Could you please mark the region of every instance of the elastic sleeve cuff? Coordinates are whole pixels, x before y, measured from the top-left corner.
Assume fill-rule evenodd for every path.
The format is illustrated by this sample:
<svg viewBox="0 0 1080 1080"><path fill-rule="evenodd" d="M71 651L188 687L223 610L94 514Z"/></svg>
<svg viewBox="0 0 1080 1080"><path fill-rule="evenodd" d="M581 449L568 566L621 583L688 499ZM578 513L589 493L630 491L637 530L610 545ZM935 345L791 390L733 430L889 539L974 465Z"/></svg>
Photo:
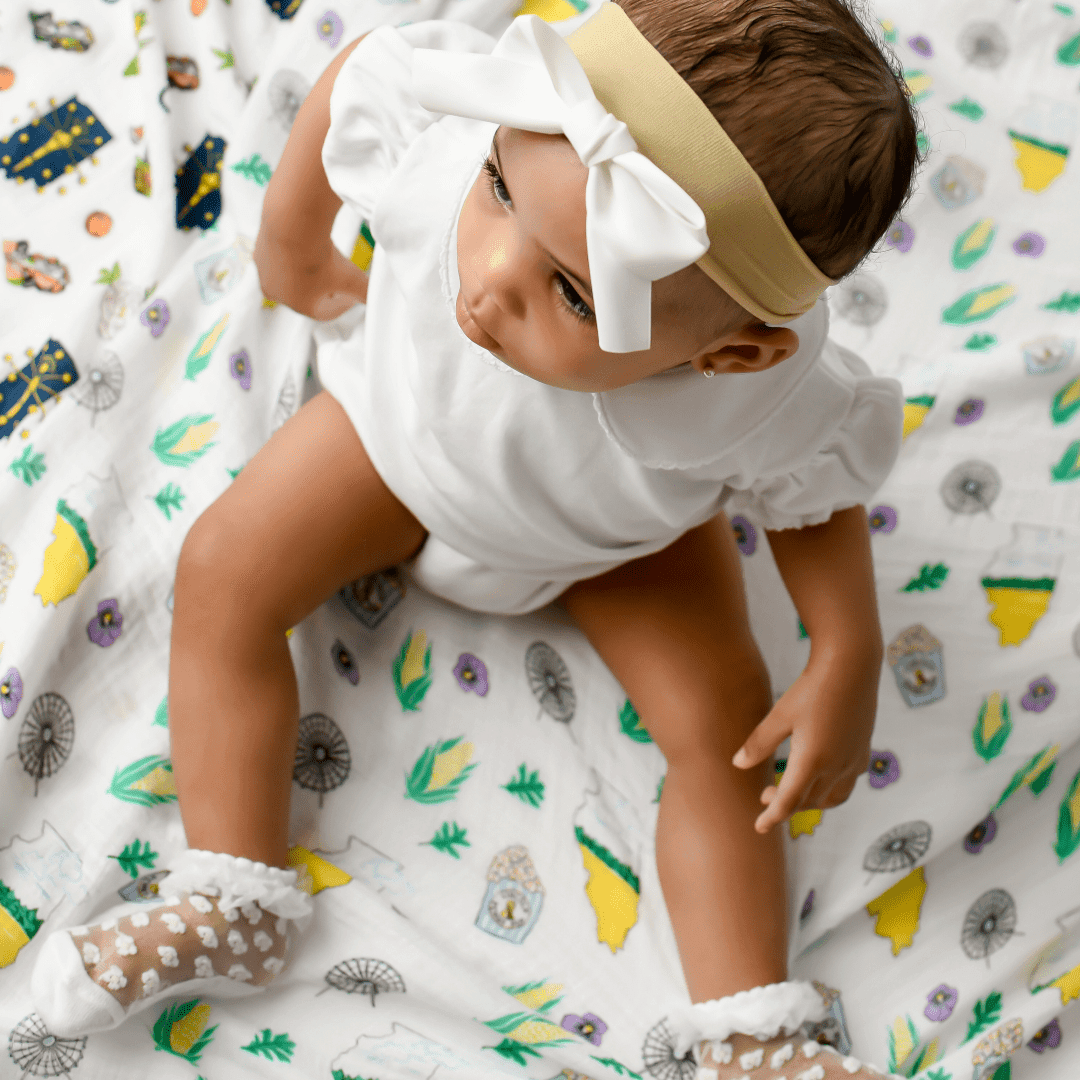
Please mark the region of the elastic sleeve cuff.
<svg viewBox="0 0 1080 1080"><path fill-rule="evenodd" d="M821 996L810 983L789 981L755 988L720 999L682 1006L672 1011L667 1018L668 1026L675 1036L674 1056L679 1059L700 1040L723 1040L736 1033L745 1034L763 1040L773 1038L783 1030L787 1034L794 1034L805 1022L818 1022L825 1018L827 1008Z"/></svg>

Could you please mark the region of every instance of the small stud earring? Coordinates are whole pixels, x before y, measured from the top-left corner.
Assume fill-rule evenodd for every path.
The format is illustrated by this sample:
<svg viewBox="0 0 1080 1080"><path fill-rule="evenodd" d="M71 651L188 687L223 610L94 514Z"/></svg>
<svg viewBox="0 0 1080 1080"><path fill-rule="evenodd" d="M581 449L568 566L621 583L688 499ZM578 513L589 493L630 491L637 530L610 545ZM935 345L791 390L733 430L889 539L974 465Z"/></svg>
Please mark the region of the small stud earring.
<svg viewBox="0 0 1080 1080"><path fill-rule="evenodd" d="M715 370L711 366L707 366L703 369L703 373L706 378L711 378L716 374Z"/></svg>

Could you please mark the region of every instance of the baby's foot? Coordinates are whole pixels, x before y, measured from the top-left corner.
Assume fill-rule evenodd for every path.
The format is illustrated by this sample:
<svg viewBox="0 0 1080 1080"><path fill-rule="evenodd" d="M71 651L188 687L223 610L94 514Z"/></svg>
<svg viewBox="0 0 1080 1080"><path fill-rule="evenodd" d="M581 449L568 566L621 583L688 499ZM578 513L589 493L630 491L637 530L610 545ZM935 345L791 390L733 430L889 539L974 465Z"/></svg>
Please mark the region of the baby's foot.
<svg viewBox="0 0 1080 1080"><path fill-rule="evenodd" d="M296 915L311 901L292 886L295 874L244 861L250 887L237 889L237 881L190 887L191 874L175 876L190 886L156 906L131 903L112 909L100 923L55 933L45 942L32 975L31 991L37 1010L51 1031L62 1036L80 1035L115 1027L129 1014L150 1006L158 997L186 993L214 997L235 997L257 992L283 970L294 920L270 912L249 896L268 878L275 888L262 888L264 903ZM211 853L189 852L184 855L206 855ZM232 859L215 855L212 860Z"/></svg>
<svg viewBox="0 0 1080 1080"><path fill-rule="evenodd" d="M844 1057L830 1047L796 1037L777 1036L764 1042L744 1034L734 1034L723 1040L702 1041L695 1047L698 1066L696 1080L808 1080L859 1080L880 1075L877 1070L851 1057Z"/></svg>

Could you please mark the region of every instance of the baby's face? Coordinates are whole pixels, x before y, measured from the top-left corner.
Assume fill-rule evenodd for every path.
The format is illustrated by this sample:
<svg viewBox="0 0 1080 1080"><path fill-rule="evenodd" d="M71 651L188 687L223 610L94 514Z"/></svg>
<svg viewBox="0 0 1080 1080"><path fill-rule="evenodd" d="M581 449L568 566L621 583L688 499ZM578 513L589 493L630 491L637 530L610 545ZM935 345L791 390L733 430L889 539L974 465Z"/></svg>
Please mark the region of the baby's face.
<svg viewBox="0 0 1080 1080"><path fill-rule="evenodd" d="M694 264L652 284L651 348L631 353L606 353L599 348L587 257L585 191L588 172L565 137L500 127L489 156L467 196L459 217L457 253L461 285L456 304L457 322L466 336L513 368L541 382L566 389L593 392L617 388L688 362L701 370L708 364L717 372L760 370L784 359L796 351L799 338L790 329L738 324L753 321Z"/></svg>

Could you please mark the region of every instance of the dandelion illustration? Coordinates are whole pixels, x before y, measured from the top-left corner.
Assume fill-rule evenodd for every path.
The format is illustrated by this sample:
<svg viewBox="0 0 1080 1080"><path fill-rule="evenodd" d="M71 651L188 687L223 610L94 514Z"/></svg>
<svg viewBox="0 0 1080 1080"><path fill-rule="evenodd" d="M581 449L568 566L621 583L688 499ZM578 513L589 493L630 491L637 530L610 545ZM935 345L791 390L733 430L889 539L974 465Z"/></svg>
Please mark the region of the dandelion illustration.
<svg viewBox="0 0 1080 1080"><path fill-rule="evenodd" d="M1046 241L1039 233L1030 231L1022 234L1014 241L1012 246L1015 253L1021 257L1038 258L1045 252Z"/></svg>
<svg viewBox="0 0 1080 1080"><path fill-rule="evenodd" d="M603 1035L608 1031L608 1025L600 1018L590 1012L583 1014L568 1014L562 1017L559 1025L565 1030L570 1031L588 1041L595 1046L600 1046Z"/></svg>
<svg viewBox="0 0 1080 1080"><path fill-rule="evenodd" d="M1015 931L1016 917L1016 907L1012 896L1003 889L992 889L980 896L967 912L962 928L960 943L967 956L973 959L988 959L990 955L1006 945Z"/></svg>
<svg viewBox="0 0 1080 1080"><path fill-rule="evenodd" d="M73 390L73 395L78 404L92 413L92 425L96 420L97 413L110 409L120 401L124 383L124 369L118 357L110 352L101 354L85 373Z"/></svg>
<svg viewBox="0 0 1080 1080"><path fill-rule="evenodd" d="M992 842L996 835L997 825L995 815L991 813L974 827L966 836L963 845L965 850L971 854L978 854L984 846Z"/></svg>
<svg viewBox="0 0 1080 1080"><path fill-rule="evenodd" d="M250 390L252 381L252 372L250 359L245 348L230 356L229 367L231 376L236 379L243 390Z"/></svg>
<svg viewBox="0 0 1080 1080"><path fill-rule="evenodd" d="M461 653L453 670L453 673L463 691L475 691L477 695L483 697L488 691L488 672L485 663L477 657L469 653Z"/></svg>
<svg viewBox="0 0 1080 1080"><path fill-rule="evenodd" d="M10 1033L8 1047L9 1055L25 1076L50 1077L66 1076L78 1066L84 1055L87 1037L65 1038L53 1035L36 1013L31 1013L18 1023Z"/></svg>
<svg viewBox="0 0 1080 1080"><path fill-rule="evenodd" d="M914 229L907 223L897 218L890 227L885 236L886 245L903 253L907 253L913 245L915 234Z"/></svg>
<svg viewBox="0 0 1080 1080"><path fill-rule="evenodd" d="M103 648L111 646L122 633L123 618L116 599L112 598L99 602L96 615L91 619L87 626L87 631L90 641Z"/></svg>
<svg viewBox="0 0 1080 1080"><path fill-rule="evenodd" d="M1034 1035L1027 1045L1030 1050L1040 1054L1049 1049L1055 1049L1061 1044L1062 1034L1058 1018L1054 1018Z"/></svg>
<svg viewBox="0 0 1080 1080"><path fill-rule="evenodd" d="M998 24L986 20L967 25L962 32L958 43L960 52L968 62L974 66L987 69L995 69L1003 64L1008 55L1008 44L1006 36Z"/></svg>
<svg viewBox="0 0 1080 1080"><path fill-rule="evenodd" d="M344 644L339 639L335 639L331 651L331 656L337 673L345 678L354 686L358 685L359 679L359 672L354 657Z"/></svg>
<svg viewBox="0 0 1080 1080"><path fill-rule="evenodd" d="M965 426L977 421L982 417L985 407L985 400L977 398L969 398L959 405L954 416L954 423L959 426Z"/></svg>
<svg viewBox="0 0 1080 1080"><path fill-rule="evenodd" d="M898 518L896 510L888 505L880 505L873 508L869 514L869 528L871 533L889 534L896 528Z"/></svg>
<svg viewBox="0 0 1080 1080"><path fill-rule="evenodd" d="M642 1057L645 1068L654 1080L693 1080L697 1073L697 1067L692 1051L688 1051L679 1059L674 1054L675 1038L664 1018L653 1026L646 1035L642 1048Z"/></svg>
<svg viewBox="0 0 1080 1080"><path fill-rule="evenodd" d="M731 524L735 537L737 546L741 554L748 557L754 554L757 544L757 535L753 524L740 514L731 519Z"/></svg>
<svg viewBox="0 0 1080 1080"><path fill-rule="evenodd" d="M850 276L833 289L832 298L837 315L857 325L869 327L877 323L885 315L888 304L885 288L877 279L867 274L859 273Z"/></svg>
<svg viewBox="0 0 1080 1080"><path fill-rule="evenodd" d="M157 298L140 314L140 323L149 328L152 337L157 338L162 334L169 324L171 317L171 313L167 303L163 298Z"/></svg>
<svg viewBox="0 0 1080 1080"><path fill-rule="evenodd" d="M294 763L293 780L303 788L318 792L320 807L325 793L335 789L345 782L351 769L351 757L345 737L338 725L331 718L320 713L314 713L301 718L299 725L299 734Z"/></svg>
<svg viewBox="0 0 1080 1080"><path fill-rule="evenodd" d="M341 19L334 10L329 10L318 20L317 27L318 37L332 49L337 47L343 32L343 24Z"/></svg>
<svg viewBox="0 0 1080 1080"><path fill-rule="evenodd" d="M933 1022L943 1022L950 1017L958 1001L958 990L945 984L941 984L927 995L927 1004L924 1009L924 1015Z"/></svg>
<svg viewBox="0 0 1080 1080"><path fill-rule="evenodd" d="M882 873L912 869L929 848L932 834L931 826L926 821L913 821L898 826L882 835L868 848L864 858L863 868L873 873Z"/></svg>
<svg viewBox="0 0 1080 1080"><path fill-rule="evenodd" d="M48 692L35 699L20 730L18 744L18 753L24 769L35 781L35 796L40 780L50 776L62 766L70 754L75 734L74 716L70 707L64 698L56 693Z"/></svg>
<svg viewBox="0 0 1080 1080"><path fill-rule="evenodd" d="M1000 476L996 469L987 462L971 460L960 463L947 473L940 486L940 494L947 507L955 513L972 514L988 511L1000 493L1002 484Z"/></svg>
<svg viewBox="0 0 1080 1080"><path fill-rule="evenodd" d="M349 994L359 993L370 997L373 1008L378 994L394 992L403 993L407 990L405 984L397 970L384 961L371 958L353 958L338 964L325 974L325 980L329 986Z"/></svg>
<svg viewBox="0 0 1080 1080"><path fill-rule="evenodd" d="M537 641L529 647L525 655L525 666L531 690L544 711L557 721L568 722L572 720L576 705L576 698L569 671L559 654L544 642Z"/></svg>
<svg viewBox="0 0 1080 1080"><path fill-rule="evenodd" d="M868 770L870 785L875 788L883 788L896 781L900 774L899 762L896 756L888 751L872 751Z"/></svg>
<svg viewBox="0 0 1080 1080"><path fill-rule="evenodd" d="M10 667L0 682L0 709L6 719L10 719L14 716L23 697L23 683L18 668Z"/></svg>
<svg viewBox="0 0 1080 1080"><path fill-rule="evenodd" d="M1057 688L1047 675L1045 675L1029 683L1028 691L1021 699L1021 706L1025 711L1041 713L1052 704L1056 696Z"/></svg>
<svg viewBox="0 0 1080 1080"><path fill-rule="evenodd" d="M291 128L301 105L311 89L310 84L296 71L289 69L281 69L274 74L269 83L268 97L273 118L288 132Z"/></svg>

